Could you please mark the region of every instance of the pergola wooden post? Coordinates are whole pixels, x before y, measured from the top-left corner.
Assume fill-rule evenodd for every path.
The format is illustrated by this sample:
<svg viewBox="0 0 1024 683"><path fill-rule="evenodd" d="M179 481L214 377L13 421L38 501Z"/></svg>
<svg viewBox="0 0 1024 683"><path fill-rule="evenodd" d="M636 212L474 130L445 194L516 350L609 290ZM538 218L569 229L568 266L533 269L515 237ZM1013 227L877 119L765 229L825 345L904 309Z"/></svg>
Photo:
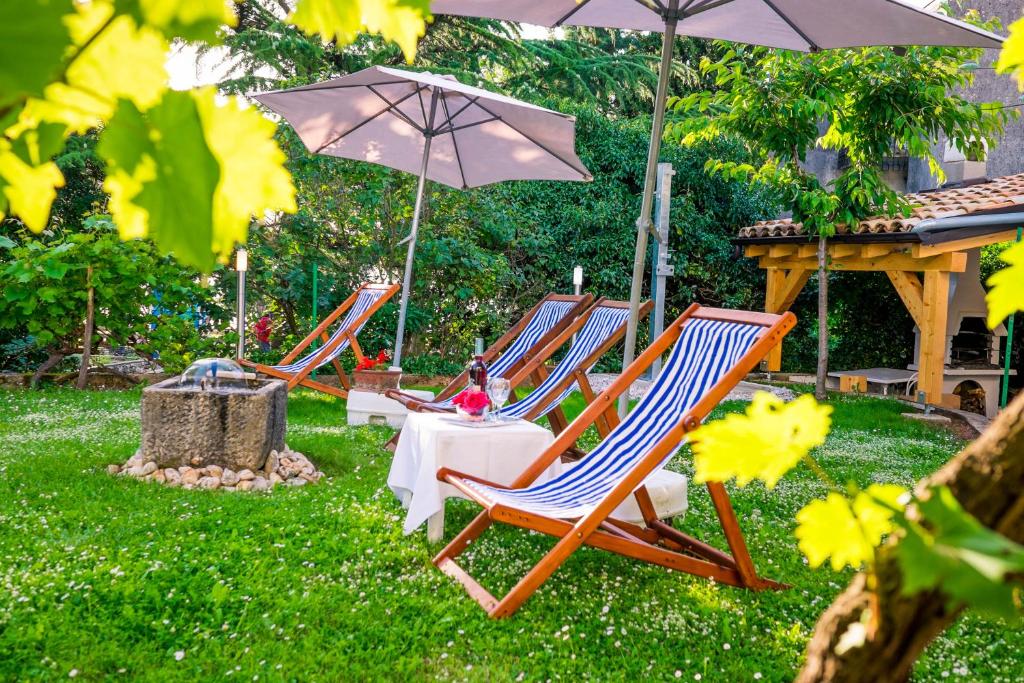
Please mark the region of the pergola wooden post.
<svg viewBox="0 0 1024 683"><path fill-rule="evenodd" d="M946 346L946 334L951 273L965 272L967 258L966 249L980 246L975 238L928 247L910 242L839 242L828 245L829 269L835 271L873 271L886 273L921 333L918 363L918 390L924 392L929 403L941 402ZM817 270L816 244L788 244L771 245L763 244L745 246L745 256L759 259L759 266L767 271L765 312L778 314L788 310L813 273ZM781 347L777 347L768 358L768 370L775 371L781 370ZM1001 234L984 236L984 244L1004 241Z"/></svg>

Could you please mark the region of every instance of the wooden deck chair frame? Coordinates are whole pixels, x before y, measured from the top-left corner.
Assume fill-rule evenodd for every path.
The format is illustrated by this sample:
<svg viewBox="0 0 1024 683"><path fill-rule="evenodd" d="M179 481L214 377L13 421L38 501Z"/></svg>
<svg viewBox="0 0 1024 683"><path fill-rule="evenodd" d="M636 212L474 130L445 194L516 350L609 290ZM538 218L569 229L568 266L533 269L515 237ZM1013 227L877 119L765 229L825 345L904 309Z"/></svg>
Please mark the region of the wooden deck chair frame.
<svg viewBox="0 0 1024 683"><path fill-rule="evenodd" d="M320 339L324 344L318 351L313 361L298 373L289 373L268 365L260 364L244 359L239 359L239 364L256 369L260 373L288 381L289 391L299 386L315 389L346 400L351 386L348 378L337 358L332 359L331 363L339 379L340 387L331 386L310 378L311 372L319 367L320 361L328 356L347 339L358 360L362 360L364 355L356 337L356 332L389 300L402 288L400 284L387 285L383 284L363 283L329 315L322 320L314 330L295 347L280 361L279 365L287 365L291 363L316 340ZM344 334L339 335L332 343L328 343L331 338L327 331L333 324L355 304L361 292L374 289L384 290L384 294L352 322Z"/></svg>
<svg viewBox="0 0 1024 683"><path fill-rule="evenodd" d="M577 303L564 317L527 350L523 357L509 368L509 376L517 376L521 367L535 359L548 360L540 354L547 349L553 339L559 335L579 317L581 313L594 299L593 295L588 293L580 295L563 295L550 293L539 301L512 327L488 348L483 355L484 364L490 365L521 333L546 302L553 301L568 301ZM415 412L450 412L445 409L430 405L431 401L424 401L403 393L399 390L388 390L385 395L399 402L409 410ZM468 369L449 383L432 401L441 401L453 397L465 388L468 381ZM517 387L516 383L512 381L512 391ZM397 436L388 443L397 442Z"/></svg>
<svg viewBox="0 0 1024 683"><path fill-rule="evenodd" d="M533 358L522 367L510 381L514 387L530 378L536 388L551 374L546 362L583 327L587 321L600 307L629 309L629 302L610 300L601 296L585 311ZM588 406L597 397L585 373L626 335L626 324L624 323L580 363L577 369L548 391L538 407L523 415L523 419L532 421L539 418L549 396L556 396L575 381ZM595 425L601 438L605 438L619 422L616 406L609 406L595 419ZM560 406L555 406L547 415L553 434L558 435L567 428L568 422ZM642 321L653 307L653 302L648 300L640 306L638 320ZM574 446L567 450L578 456L584 454Z"/></svg>
<svg viewBox="0 0 1024 683"><path fill-rule="evenodd" d="M780 315L706 308L693 304L604 391L599 395L509 487L505 487L441 467L436 478L453 486L485 509L432 560L441 571L458 581L493 619L511 616L580 546L587 545L733 586L757 590L787 588L783 584L758 576L727 492L721 483L706 484L731 552L726 553L659 520L646 489L639 485L674 449L779 342L796 324L791 312ZM590 426L642 373L678 339L688 319L702 319L758 325L765 328L752 346L614 487L589 514L574 521L553 518L495 503L465 483L470 480L497 488L526 488ZM560 540L501 600L495 598L454 560L495 521L551 535ZM629 496L634 494L644 518L645 527L610 518L610 514Z"/></svg>

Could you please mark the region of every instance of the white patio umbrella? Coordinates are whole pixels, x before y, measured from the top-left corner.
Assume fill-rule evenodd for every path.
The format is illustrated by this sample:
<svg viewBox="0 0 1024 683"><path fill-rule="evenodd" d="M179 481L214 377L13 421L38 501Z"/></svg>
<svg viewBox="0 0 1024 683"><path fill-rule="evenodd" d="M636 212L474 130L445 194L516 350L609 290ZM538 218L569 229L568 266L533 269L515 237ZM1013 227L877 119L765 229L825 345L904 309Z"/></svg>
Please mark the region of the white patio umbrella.
<svg viewBox="0 0 1024 683"><path fill-rule="evenodd" d="M659 77L654 106L654 116L640 212L630 295L630 312L625 343L624 367L629 365L634 357L648 231L653 233L650 220L674 36L678 34L801 51L880 45L922 45L997 48L1002 44L1002 37L946 16L916 7L901 0L432 0L431 9L434 13L507 20L550 27L581 26L664 32ZM624 393L619 404L620 413L625 413L626 397Z"/></svg>
<svg viewBox="0 0 1024 683"><path fill-rule="evenodd" d="M426 179L464 190L506 180L593 180L575 153L575 117L463 84L449 76L376 66L325 82L257 95L256 99L287 120L310 152L374 163L419 175L414 212L408 245L393 363L400 366L408 300L412 284L413 261Z"/></svg>

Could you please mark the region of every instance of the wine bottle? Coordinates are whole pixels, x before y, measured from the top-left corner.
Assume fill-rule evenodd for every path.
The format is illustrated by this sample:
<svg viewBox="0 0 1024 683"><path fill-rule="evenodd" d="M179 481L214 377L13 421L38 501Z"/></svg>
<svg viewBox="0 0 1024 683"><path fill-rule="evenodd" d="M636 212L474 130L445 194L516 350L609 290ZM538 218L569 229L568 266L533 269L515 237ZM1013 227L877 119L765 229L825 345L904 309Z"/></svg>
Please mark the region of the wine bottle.
<svg viewBox="0 0 1024 683"><path fill-rule="evenodd" d="M476 346L474 359L470 366L469 371L470 385L475 387L481 391L485 390L487 379L487 368L483 360L483 340L478 338L476 341Z"/></svg>

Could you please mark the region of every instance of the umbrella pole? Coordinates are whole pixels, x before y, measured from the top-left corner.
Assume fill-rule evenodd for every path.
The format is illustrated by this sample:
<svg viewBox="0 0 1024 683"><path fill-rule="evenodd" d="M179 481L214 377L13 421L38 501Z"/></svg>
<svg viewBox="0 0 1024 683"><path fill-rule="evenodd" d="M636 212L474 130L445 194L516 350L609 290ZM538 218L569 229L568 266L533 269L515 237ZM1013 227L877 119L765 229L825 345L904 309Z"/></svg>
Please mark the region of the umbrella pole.
<svg viewBox="0 0 1024 683"><path fill-rule="evenodd" d="M404 273L403 285L393 359L393 367L400 368L405 327L407 307L411 289L415 249L419 225L426 180L426 176L431 146L432 136L429 131L425 137L424 151L417 188L412 226L410 234L407 238L408 242L407 254Z"/></svg>
<svg viewBox="0 0 1024 683"><path fill-rule="evenodd" d="M661 62L655 102L653 122L646 168L640 215L636 222L637 235L630 294L630 307L623 359L623 371L634 361L642 284L647 246L647 239L650 226L657 166L663 129L664 115L677 20L674 15L678 7L678 0L671 0L663 38ZM624 417L628 408L629 391L625 391L619 396L618 411L620 417Z"/></svg>

